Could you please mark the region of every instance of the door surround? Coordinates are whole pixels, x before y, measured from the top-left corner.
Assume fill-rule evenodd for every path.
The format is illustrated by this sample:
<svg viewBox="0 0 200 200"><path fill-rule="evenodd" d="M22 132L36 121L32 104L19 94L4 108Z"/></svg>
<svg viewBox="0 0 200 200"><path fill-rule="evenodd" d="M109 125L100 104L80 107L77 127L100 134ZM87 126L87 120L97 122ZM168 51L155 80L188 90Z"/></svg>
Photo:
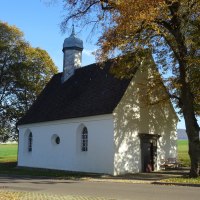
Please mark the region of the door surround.
<svg viewBox="0 0 200 200"><path fill-rule="evenodd" d="M157 141L160 136L161 135L156 134L140 133L138 135L140 139L141 155L141 171L144 172L150 172L156 170L157 166Z"/></svg>

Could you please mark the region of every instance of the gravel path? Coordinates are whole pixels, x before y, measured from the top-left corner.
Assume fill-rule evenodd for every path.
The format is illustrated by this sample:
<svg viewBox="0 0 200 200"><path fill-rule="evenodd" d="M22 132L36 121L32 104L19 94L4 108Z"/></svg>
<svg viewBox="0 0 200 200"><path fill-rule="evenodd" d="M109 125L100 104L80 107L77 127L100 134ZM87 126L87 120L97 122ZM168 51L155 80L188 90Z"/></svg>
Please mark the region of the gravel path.
<svg viewBox="0 0 200 200"><path fill-rule="evenodd" d="M0 200L109 200L109 199L98 197L88 197L76 196L66 195L68 196L60 195L53 195L41 193L33 192L22 192L7 190L0 190ZM114 200L113 198L112 200Z"/></svg>

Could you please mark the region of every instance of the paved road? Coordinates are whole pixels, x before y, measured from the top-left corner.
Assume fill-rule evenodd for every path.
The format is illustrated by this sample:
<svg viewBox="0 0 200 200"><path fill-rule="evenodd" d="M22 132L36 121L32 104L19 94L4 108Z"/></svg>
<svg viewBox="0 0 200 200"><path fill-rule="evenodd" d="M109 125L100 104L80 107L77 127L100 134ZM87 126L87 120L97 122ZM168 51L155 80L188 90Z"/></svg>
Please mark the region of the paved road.
<svg viewBox="0 0 200 200"><path fill-rule="evenodd" d="M43 179L39 179L8 177L0 177L0 190L10 190L19 191L36 192L48 194L65 195L75 195L83 197L94 197L104 197L108 199L118 200L120 199L127 200L125 199L138 200L170 200L168 199L184 200L189 199L196 200L200 198L200 187L172 186L155 185L151 184L125 183L101 182L81 181L61 180Z"/></svg>

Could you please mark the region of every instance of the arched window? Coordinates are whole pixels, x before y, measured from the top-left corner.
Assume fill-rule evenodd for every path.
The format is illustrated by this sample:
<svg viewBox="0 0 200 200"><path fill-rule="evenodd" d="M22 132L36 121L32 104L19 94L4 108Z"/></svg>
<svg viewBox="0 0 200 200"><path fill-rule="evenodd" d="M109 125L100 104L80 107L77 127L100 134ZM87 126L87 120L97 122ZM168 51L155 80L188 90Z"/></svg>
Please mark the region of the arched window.
<svg viewBox="0 0 200 200"><path fill-rule="evenodd" d="M32 150L32 141L33 137L32 136L32 132L30 132L28 138L28 151L31 152Z"/></svg>
<svg viewBox="0 0 200 200"><path fill-rule="evenodd" d="M88 131L86 127L84 127L81 134L81 150L84 151L88 151Z"/></svg>

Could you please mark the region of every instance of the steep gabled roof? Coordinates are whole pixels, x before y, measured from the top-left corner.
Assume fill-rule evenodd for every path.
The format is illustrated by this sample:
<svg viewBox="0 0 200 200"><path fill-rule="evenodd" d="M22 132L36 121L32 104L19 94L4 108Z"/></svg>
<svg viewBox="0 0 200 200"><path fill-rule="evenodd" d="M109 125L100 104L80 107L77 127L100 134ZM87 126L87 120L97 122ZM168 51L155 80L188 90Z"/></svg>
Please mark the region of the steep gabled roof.
<svg viewBox="0 0 200 200"><path fill-rule="evenodd" d="M62 73L57 74L53 76L53 77L39 96L38 98L28 111L23 118L19 120L18 125L50 121L82 117L98 115L107 114L111 114L121 99L129 84L130 80L125 79L121 80L114 77L109 71L111 64L109 61L104 68L100 68L98 64L94 64L83 67L76 70L74 75L70 78L64 83L61 83L61 79Z"/></svg>

